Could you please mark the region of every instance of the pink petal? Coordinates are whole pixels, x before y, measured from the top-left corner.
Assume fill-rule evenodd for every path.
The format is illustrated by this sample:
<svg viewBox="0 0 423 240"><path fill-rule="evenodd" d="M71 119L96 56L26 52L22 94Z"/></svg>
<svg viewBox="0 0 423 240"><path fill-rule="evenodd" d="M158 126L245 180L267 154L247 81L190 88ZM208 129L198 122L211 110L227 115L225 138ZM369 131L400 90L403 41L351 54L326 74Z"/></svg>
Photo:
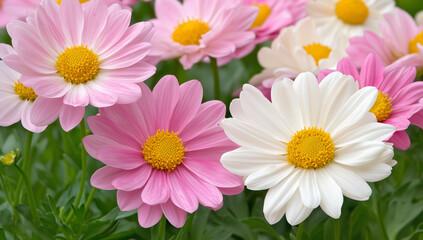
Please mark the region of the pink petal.
<svg viewBox="0 0 423 240"><path fill-rule="evenodd" d="M410 119L411 124L415 125L421 128L422 130L423 128L423 110L420 110L420 111L413 115Z"/></svg>
<svg viewBox="0 0 423 240"><path fill-rule="evenodd" d="M105 190L112 190L116 188L111 184L111 183L117 175L118 176L122 171L122 170L107 166L106 166L99 169L91 176L91 180L90 181L92 186Z"/></svg>
<svg viewBox="0 0 423 240"><path fill-rule="evenodd" d="M401 150L407 150L410 146L411 143L410 140L409 136L408 136L406 131L396 131L392 136L391 138L386 141L394 144L394 148L395 147Z"/></svg>
<svg viewBox="0 0 423 240"><path fill-rule="evenodd" d="M24 128L25 128L30 131L37 133L39 133L45 130L47 126L37 126L33 124L30 120L30 112L32 105L32 103L28 102L27 101L21 115L21 122ZM12 109L17 112L19 112L20 111L16 108ZM5 109L0 107L0 109ZM10 116L11 115L7 116L10 117Z"/></svg>
<svg viewBox="0 0 423 240"><path fill-rule="evenodd" d="M97 154L97 150L106 145L117 145L117 143L109 139L102 136L96 135L88 135L82 139L84 146L89 155L96 159L98 159Z"/></svg>
<svg viewBox="0 0 423 240"><path fill-rule="evenodd" d="M211 128L197 136L196 137L184 142L184 146L189 150L187 151L192 151L199 150L204 148L208 148L216 146L221 145L228 140L223 130L220 126L216 126Z"/></svg>
<svg viewBox="0 0 423 240"><path fill-rule="evenodd" d="M137 168L145 163L142 153L138 150L130 147L124 146L118 146L108 145L100 147L97 151L97 158L105 164L116 168L128 170Z"/></svg>
<svg viewBox="0 0 423 240"><path fill-rule="evenodd" d="M118 97L117 94L111 91L100 84L97 83L93 81L87 83L85 87L86 87L87 93L88 94L87 99L89 99L89 103L94 106L99 108L104 107L108 107L114 105L117 101Z"/></svg>
<svg viewBox="0 0 423 240"><path fill-rule="evenodd" d="M32 123L38 126L48 125L49 124L55 121L59 116L60 111L63 104L63 100L61 98L47 99L49 98L38 97L34 102L34 103L31 110L30 117Z"/></svg>
<svg viewBox="0 0 423 240"><path fill-rule="evenodd" d="M177 80L175 76L171 75L166 75L158 82L153 91L153 95L156 103L157 113L157 127L160 129L169 129L170 120L179 98L179 85Z"/></svg>
<svg viewBox="0 0 423 240"><path fill-rule="evenodd" d="M72 84L67 84L68 86L71 85L71 86L65 96L63 102L64 104L69 105L75 107L84 107L88 105L90 99L88 95L87 89L85 85L86 84L78 84L76 85Z"/></svg>
<svg viewBox="0 0 423 240"><path fill-rule="evenodd" d="M145 228L148 228L154 225L161 219L162 215L162 210L160 205L156 205L152 206L147 204L143 204L138 209L138 220L140 225Z"/></svg>
<svg viewBox="0 0 423 240"><path fill-rule="evenodd" d="M121 211L129 211L140 207L143 203L141 197L141 191L142 190L138 189L133 191L128 191L118 190L117 193L117 202L119 207Z"/></svg>
<svg viewBox="0 0 423 240"><path fill-rule="evenodd" d="M339 71L345 75L351 75L357 82L359 79L359 74L357 69L354 63L348 58L344 58L340 60L337 65L337 71Z"/></svg>
<svg viewBox="0 0 423 240"><path fill-rule="evenodd" d="M361 88L367 86L373 86L378 87L380 82L383 80L384 74L384 66L380 58L373 54L369 54L369 55L365 60L362 66L359 82Z"/></svg>
<svg viewBox="0 0 423 240"><path fill-rule="evenodd" d="M173 226L177 228L181 228L185 223L186 219L186 212L183 210L177 207L170 201L167 202L162 204L161 203L162 210L166 217Z"/></svg>
<svg viewBox="0 0 423 240"><path fill-rule="evenodd" d="M107 84L109 89L112 89L113 92L108 94L110 95L113 93L115 103L118 104L128 104L133 103L140 99L140 98L142 94L140 87L136 84L128 83L123 82L122 79L117 80L117 79L111 81L119 81L117 82L111 82ZM99 94L98 97L101 97L101 94Z"/></svg>
<svg viewBox="0 0 423 240"><path fill-rule="evenodd" d="M102 61L100 67L103 69L112 69L129 67L137 63L147 56L151 49L151 44L147 42L143 42L139 43L135 43L127 46L115 54Z"/></svg>
<svg viewBox="0 0 423 240"><path fill-rule="evenodd" d="M20 81L27 86L33 88L36 93L40 96L50 98L58 98L62 97L66 94L72 89L72 85L66 82L65 82L63 78L55 74L51 75L22 75Z"/></svg>
<svg viewBox="0 0 423 240"><path fill-rule="evenodd" d="M71 41L71 45L75 45L77 46L81 45L81 40L84 23L84 15L82 9L82 5L73 0L62 0L59 9L60 17L60 21L62 24L62 29L66 39Z"/></svg>
<svg viewBox="0 0 423 240"><path fill-rule="evenodd" d="M149 164L145 164L135 169L130 170L123 172L126 174L122 174L118 176L112 181L112 185L117 189L127 191L131 191L133 190L142 188L145 184L149 178L152 170L152 168ZM141 198L141 191L139 197Z"/></svg>
<svg viewBox="0 0 423 240"><path fill-rule="evenodd" d="M60 110L60 116L59 114L60 123L63 129L67 132L74 128L75 127L83 120L85 112L85 107L75 107L66 105L62 105L62 106Z"/></svg>
<svg viewBox="0 0 423 240"><path fill-rule="evenodd" d="M170 196L170 192L168 183L167 182L167 173L161 170L153 170L153 171L150 178L145 186L141 196L143 201L144 202L151 205L154 205L167 202Z"/></svg>
<svg viewBox="0 0 423 240"><path fill-rule="evenodd" d="M243 190L244 192L244 185L239 185L239 186L231 188L218 188L221 193L225 195L235 195L240 194Z"/></svg>
<svg viewBox="0 0 423 240"><path fill-rule="evenodd" d="M184 211L192 213L198 208L198 201L195 192L198 189L191 189L189 183L185 182L185 178L180 175L178 168L173 171L173 172L169 173L167 178L170 189L170 200L178 207L184 210Z"/></svg>
<svg viewBox="0 0 423 240"><path fill-rule="evenodd" d="M151 77L156 71L156 67L148 63L142 61L135 64L127 68L115 69L108 71L109 70L104 70L110 80L114 81L118 81L135 83L139 83Z"/></svg>
<svg viewBox="0 0 423 240"><path fill-rule="evenodd" d="M85 6L84 16L85 20L83 30L82 36L83 42L87 45L89 49L92 49L94 44L96 41L99 35L103 30L106 24L106 20L108 16L108 9L107 4L103 1L90 1L93 3Z"/></svg>

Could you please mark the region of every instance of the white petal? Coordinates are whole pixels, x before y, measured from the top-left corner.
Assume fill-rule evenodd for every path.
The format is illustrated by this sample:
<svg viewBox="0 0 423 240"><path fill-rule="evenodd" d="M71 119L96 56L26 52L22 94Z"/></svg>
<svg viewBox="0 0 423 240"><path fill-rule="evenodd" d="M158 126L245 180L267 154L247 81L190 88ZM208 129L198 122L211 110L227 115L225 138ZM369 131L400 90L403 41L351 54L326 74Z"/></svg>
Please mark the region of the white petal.
<svg viewBox="0 0 423 240"><path fill-rule="evenodd" d="M240 121L246 122L248 121L246 116L242 109L240 99L234 99L230 104L229 109L232 117Z"/></svg>
<svg viewBox="0 0 423 240"><path fill-rule="evenodd" d="M343 197L342 190L334 180L324 168L316 171L316 177L318 180L317 182L321 196L320 206L323 211L331 217L337 219L341 216L341 209L343 202Z"/></svg>
<svg viewBox="0 0 423 240"><path fill-rule="evenodd" d="M349 144L367 141L377 141L379 142L387 139L395 132L395 128L392 125L375 122L363 125L362 124L353 129L347 129L351 131L343 131L335 135L331 135L334 145L338 147L342 147Z"/></svg>
<svg viewBox="0 0 423 240"><path fill-rule="evenodd" d="M320 117L320 106L321 108L320 99L320 91L317 79L313 73L309 72L305 72L307 73L302 73L298 75L294 82L293 86L298 98L299 105L302 111L303 122L304 126L318 126L319 121Z"/></svg>
<svg viewBox="0 0 423 240"><path fill-rule="evenodd" d="M309 208L305 206L301 200L300 193L297 191L288 203L286 213L286 217L289 224L293 226L298 224L302 222L309 216L313 209L314 208Z"/></svg>
<svg viewBox="0 0 423 240"><path fill-rule="evenodd" d="M359 166L364 164L375 163L377 162L380 156L385 150L385 145L383 142L369 141L364 142L360 142L347 145L336 150L334 154L335 156L334 161L338 163L343 165L354 166Z"/></svg>
<svg viewBox="0 0 423 240"><path fill-rule="evenodd" d="M302 175L301 178L299 186L299 192L301 196L302 202L307 208L311 208L313 209L319 206L321 199L321 198L317 183L318 179L316 179L315 172L315 170L305 170Z"/></svg>
<svg viewBox="0 0 423 240"><path fill-rule="evenodd" d="M222 155L221 160L222 164L226 169L235 174L242 176L247 176L257 171L270 165L275 165L280 164L285 162L281 155L275 155L267 154L262 152L254 151L242 148L238 148L238 149L228 152Z"/></svg>
<svg viewBox="0 0 423 240"><path fill-rule="evenodd" d="M291 173L294 168L294 166L290 164L286 163L285 164L281 164L268 166L260 170L255 172L248 176L245 180L245 184L249 189L254 190L264 190L273 187L281 181L285 179Z"/></svg>
<svg viewBox="0 0 423 240"><path fill-rule="evenodd" d="M324 168L337 183L341 188L344 195L352 199L361 201L368 200L372 192L372 191L368 184L360 177L355 173L347 169L337 165L336 163L333 163Z"/></svg>

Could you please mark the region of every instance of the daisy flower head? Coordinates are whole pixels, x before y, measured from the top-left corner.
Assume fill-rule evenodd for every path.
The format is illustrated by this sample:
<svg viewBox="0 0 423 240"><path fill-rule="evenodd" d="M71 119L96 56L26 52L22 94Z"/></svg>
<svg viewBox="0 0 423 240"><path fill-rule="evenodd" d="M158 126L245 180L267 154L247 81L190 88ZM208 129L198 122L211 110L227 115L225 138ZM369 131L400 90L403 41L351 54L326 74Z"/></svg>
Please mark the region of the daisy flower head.
<svg viewBox="0 0 423 240"><path fill-rule="evenodd" d="M0 0L0 28L4 28L7 24L9 22L12 20L24 18L26 17L28 12L35 9L39 4L42 0Z"/></svg>
<svg viewBox="0 0 423 240"><path fill-rule="evenodd" d="M367 200L371 194L371 189L366 181L372 182L381 180L390 175L392 166L396 163L393 159L393 144L382 142L396 130L392 125L377 122L373 114L369 112L377 97L377 90L373 87L366 87L359 90L358 83L350 76L343 75L338 72L327 75L319 85L314 74L308 72L299 74L295 81L280 78L273 85L271 91L272 102L266 99L259 90L250 85L244 85L240 98L232 101L230 108L233 118L225 119L220 123L228 137L241 147L225 154L221 158L222 165L231 172L243 177L246 187L252 190L268 190L264 200L264 216L271 225L277 222L285 215L288 222L292 225L299 224L307 218L314 208L321 207L324 212L333 218L340 218L343 195L355 200Z"/></svg>
<svg viewBox="0 0 423 240"><path fill-rule="evenodd" d="M362 35L363 30L370 30L376 32L379 30L379 25L382 20L382 15L393 11L395 6L395 0L317 0L314 1L309 1L307 8L308 15L315 19L321 31L332 38L336 38L341 35L345 35L349 38L355 36Z"/></svg>
<svg viewBox="0 0 423 240"><path fill-rule="evenodd" d="M295 23L306 16L305 6L306 6L308 0L290 1L292 0L244 0L243 4L247 6L253 6L259 9L259 11L256 18L250 27L251 31L255 32L255 40L244 46L238 49L233 54L218 59L218 65L224 65L234 58L241 58L252 52L257 44L270 40L274 40L278 35L281 29Z"/></svg>
<svg viewBox="0 0 423 240"><path fill-rule="evenodd" d="M353 58L356 63L361 66L369 53L373 53L379 56L383 62L385 66L392 64L393 67L402 66L414 66L419 69L423 68L423 50L420 50L423 43L423 25L417 25L413 18L405 11L397 7L394 12L383 16L385 20L380 26L381 36L371 31L365 31L363 36L351 38L350 41L350 45L347 49L348 54Z"/></svg>
<svg viewBox="0 0 423 240"><path fill-rule="evenodd" d="M311 18L305 18L293 26L282 29L279 35L272 43L271 47L263 47L258 53L258 60L260 64L264 69L262 72L256 75L250 80L250 84L257 86L262 85L263 87L270 88L277 77L282 77L295 78L301 72L311 71L317 75L321 69L328 69L335 68L338 61L346 55L345 49L347 46L344 41L337 39L336 41L317 31L316 21Z"/></svg>
<svg viewBox="0 0 423 240"><path fill-rule="evenodd" d="M22 74L20 82L26 86L32 88L39 97L34 103L31 120L36 125L42 126L50 124L59 117L63 130L68 131L76 126L84 116L86 106L90 104L96 107L106 107L116 104L126 104L136 101L141 95L141 89L136 83L144 81L155 73L155 68L150 62L151 58L148 54L151 48L150 40L154 30L153 24L146 22L141 22L130 26L131 12L115 3L109 7L103 0L95 0L84 8L77 0L62 0L60 5L54 0L45 0L26 21L13 21L8 24L7 29L12 39L12 43L16 53L6 55L3 59L8 66Z"/></svg>
<svg viewBox="0 0 423 240"><path fill-rule="evenodd" d="M419 102L423 95L423 82L414 82L416 75L416 69L412 67L385 68L381 59L376 54L369 54L364 61L359 72L353 62L347 58L341 60L337 66L337 70L347 75L351 75L358 83L361 88L369 86L377 87L378 93L377 99L374 105L370 110L376 117L378 122L389 124L395 127L396 131L387 141L393 143L395 147L401 150L407 150L410 146L410 139L405 130L410 126L411 117L423 109L423 102ZM323 70L319 75L319 79L324 78L332 70Z"/></svg>
<svg viewBox="0 0 423 240"><path fill-rule="evenodd" d="M184 225L187 212L192 213L197 209L199 203L209 208L216 210L222 206L223 201L222 194L237 194L244 190L242 179L226 170L219 161L222 154L237 147L225 135L218 122L224 118L226 110L225 105L219 101L210 101L202 104L202 88L200 82L195 80L189 81L179 86L177 79L173 76L165 76L158 83L152 92L145 84L141 84L143 93L141 98L135 103L124 105L116 105L106 108L101 108L99 115L88 117L88 124L94 135L87 136L83 140L84 145L90 155L108 165L95 172L91 178L91 184L98 188L108 190L117 189L117 202L122 211L138 209L139 224L143 227L149 227L155 225L160 219L163 213L173 226L180 227Z"/></svg>
<svg viewBox="0 0 423 240"><path fill-rule="evenodd" d="M244 6L241 0L235 0L231 1L223 0L185 0L183 4L176 0L158 0L154 2L157 19L151 20L157 29L153 37L153 50L160 55L165 60L174 58L178 58L185 69L191 68L193 64L203 60L208 56L218 58L230 55L238 48L242 47L254 40L255 34L250 29L257 15L258 8L253 6Z"/></svg>
<svg viewBox="0 0 423 240"><path fill-rule="evenodd" d="M47 126L35 126L30 120L30 112L35 101L37 101L37 96L32 88L26 87L20 81L21 74L8 67L3 61L0 61L0 109L2 109L0 115L0 126L9 126L19 121L22 123L23 127L32 132L42 132ZM2 46L0 53L0 58L6 54L13 53L14 51L12 47L5 44L1 44Z"/></svg>

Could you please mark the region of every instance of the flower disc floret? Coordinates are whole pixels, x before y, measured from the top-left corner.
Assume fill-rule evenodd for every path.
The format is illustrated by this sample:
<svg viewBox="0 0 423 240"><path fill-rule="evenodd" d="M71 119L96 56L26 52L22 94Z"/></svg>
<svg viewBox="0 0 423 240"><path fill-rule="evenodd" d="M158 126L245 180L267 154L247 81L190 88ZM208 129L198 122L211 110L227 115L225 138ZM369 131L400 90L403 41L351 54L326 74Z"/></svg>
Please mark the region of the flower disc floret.
<svg viewBox="0 0 423 240"><path fill-rule="evenodd" d="M142 147L142 153L146 162L152 165L153 169L164 170L170 172L183 162L184 156L186 149L177 134L178 133L170 132L168 130L158 129L155 135L151 136L147 139L145 143Z"/></svg>
<svg viewBox="0 0 423 240"><path fill-rule="evenodd" d="M60 53L55 64L58 74L64 78L68 82L75 84L87 83L87 82L95 79L99 72L100 68L99 69L100 62L98 59L98 55L96 54L90 49L86 46L82 45L80 46L74 46L70 48L67 47L62 53Z"/></svg>
<svg viewBox="0 0 423 240"><path fill-rule="evenodd" d="M423 31L421 32L415 36L411 41L410 39L409 46L409 52L412 53L419 53L419 49L418 49L417 45L419 42L422 46L423 44Z"/></svg>
<svg viewBox="0 0 423 240"><path fill-rule="evenodd" d="M392 111L391 106L392 106L391 101L390 103L391 98L388 98L388 94L384 94L383 92L379 91L378 90L378 95L376 100L373 106L370 110L376 117L378 122L381 122L389 118Z"/></svg>
<svg viewBox="0 0 423 240"><path fill-rule="evenodd" d="M366 20L369 14L369 10L366 4L361 0L341 0L339 1L338 1L335 8L335 12L338 18L340 19L344 22L351 25L359 25L363 24Z"/></svg>
<svg viewBox="0 0 423 240"><path fill-rule="evenodd" d="M315 61L317 66L319 66L319 61L322 59L328 58L331 52L331 48L328 47L318 43L314 43L307 45L303 46L303 48L307 53L308 54L312 56Z"/></svg>
<svg viewBox="0 0 423 240"><path fill-rule="evenodd" d="M34 91L33 89L29 87L25 87L22 83L16 81L14 84L14 89L19 98L25 101L34 101L38 96Z"/></svg>
<svg viewBox="0 0 423 240"><path fill-rule="evenodd" d="M210 31L210 28L208 24L199 19L193 19L195 20L190 20L180 23L175 29L172 35L173 42L174 41L184 46L193 45L200 45L200 40L202 39L202 35Z"/></svg>
<svg viewBox="0 0 423 240"><path fill-rule="evenodd" d="M271 10L269 6L270 5L265 4L253 3L252 6L255 6L259 8L259 11L257 16L250 28L250 29L262 26L267 19L270 15L272 11Z"/></svg>
<svg viewBox="0 0 423 240"><path fill-rule="evenodd" d="M332 162L334 158L334 154L335 148L332 140L330 134L326 132L319 128L313 127L309 127L302 130L298 131L292 136L291 141L287 145L288 162L296 167L300 168L309 169L316 169L321 168Z"/></svg>

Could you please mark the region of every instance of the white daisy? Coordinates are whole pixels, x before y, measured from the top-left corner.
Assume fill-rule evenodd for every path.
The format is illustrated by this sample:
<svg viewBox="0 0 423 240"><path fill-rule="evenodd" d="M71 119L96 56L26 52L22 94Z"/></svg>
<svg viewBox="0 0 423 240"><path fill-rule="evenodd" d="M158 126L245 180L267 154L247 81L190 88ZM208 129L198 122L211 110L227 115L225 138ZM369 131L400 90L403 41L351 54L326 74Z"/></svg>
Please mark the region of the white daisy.
<svg viewBox="0 0 423 240"><path fill-rule="evenodd" d="M295 26L284 28L276 39L272 43L271 47L264 47L259 51L258 56L259 63L265 68L260 74L255 76L250 80L250 84L257 86L261 84L270 87L277 77L282 77L295 78L301 72L311 71L316 74L322 69L335 69L337 63L341 58L346 56L347 39L337 39L329 38L324 34L318 33L315 21L310 18L306 18L297 23ZM263 81L274 78L267 83Z"/></svg>
<svg viewBox="0 0 423 240"><path fill-rule="evenodd" d="M222 120L221 125L229 138L241 147L223 155L221 161L228 170L244 178L245 184L250 190L262 190L269 189L264 201L264 216L271 225L277 222L285 215L290 225L296 225L306 219L313 209L319 206L331 217L339 219L344 196L357 200L367 200L371 194L371 189L365 181L374 182L388 177L394 164L392 144L382 142L395 132L394 126L377 122L375 116L369 112L377 97L378 91L372 87L365 87L359 90L358 83L351 77L334 72L323 79L319 85L313 73L302 73L293 81L289 79L277 80L271 90L272 102L268 101L256 88L250 85L244 85L240 98L231 103L230 110L233 118Z"/></svg>
<svg viewBox="0 0 423 240"><path fill-rule="evenodd" d="M379 32L379 24L383 19L382 15L384 14L393 12L395 5L395 0L316 0L314 1L309 1L307 8L308 15L317 20L316 21L318 26L322 28L318 29L332 38L337 39L341 34L345 35L349 38L355 36L362 35L363 30L370 30L375 32Z"/></svg>

